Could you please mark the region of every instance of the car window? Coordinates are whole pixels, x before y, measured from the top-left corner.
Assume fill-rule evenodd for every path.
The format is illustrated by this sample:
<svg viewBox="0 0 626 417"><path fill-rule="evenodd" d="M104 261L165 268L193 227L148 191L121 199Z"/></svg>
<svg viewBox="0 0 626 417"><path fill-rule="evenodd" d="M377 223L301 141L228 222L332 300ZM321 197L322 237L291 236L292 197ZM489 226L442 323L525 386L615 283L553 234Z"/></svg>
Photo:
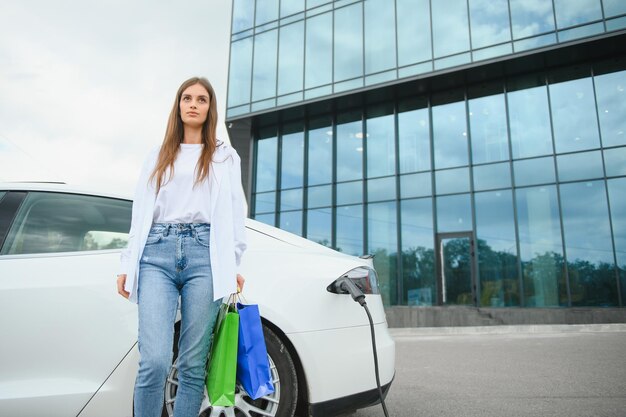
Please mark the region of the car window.
<svg viewBox="0 0 626 417"><path fill-rule="evenodd" d="M126 246L131 218L132 202L110 198L71 194L42 192L30 192L21 205L2 248L2 254L27 254L114 249Z"/></svg>
<svg viewBox="0 0 626 417"><path fill-rule="evenodd" d="M5 191L0 191L0 201L1 203L2 199L6 193Z"/></svg>

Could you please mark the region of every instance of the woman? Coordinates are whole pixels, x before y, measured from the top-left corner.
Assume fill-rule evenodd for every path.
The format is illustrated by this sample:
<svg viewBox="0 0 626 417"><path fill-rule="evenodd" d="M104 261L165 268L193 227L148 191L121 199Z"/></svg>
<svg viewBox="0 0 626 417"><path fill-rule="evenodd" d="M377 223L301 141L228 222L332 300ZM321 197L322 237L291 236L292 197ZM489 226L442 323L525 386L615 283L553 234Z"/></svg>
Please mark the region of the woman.
<svg viewBox="0 0 626 417"><path fill-rule="evenodd" d="M214 90L205 78L191 78L180 86L170 116L162 145L150 153L143 166L135 194L128 245L121 255L121 270L117 282L119 294L138 303L139 330L138 337L140 360L134 394L134 416L139 417L160 417L163 403L165 381L171 365L175 317L180 296L181 323L178 356L178 385L174 411L174 417L197 417L204 392L205 365L212 332L221 298L243 288L244 278L236 272L245 248L245 199L241 185L240 158L233 148L216 139L217 108Z"/></svg>

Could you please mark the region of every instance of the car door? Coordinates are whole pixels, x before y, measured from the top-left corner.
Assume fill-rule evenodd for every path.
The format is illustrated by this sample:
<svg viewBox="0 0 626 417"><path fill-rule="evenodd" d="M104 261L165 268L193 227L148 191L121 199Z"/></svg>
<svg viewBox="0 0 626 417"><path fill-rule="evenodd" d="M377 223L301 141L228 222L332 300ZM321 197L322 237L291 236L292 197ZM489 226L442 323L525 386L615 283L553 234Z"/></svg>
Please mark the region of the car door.
<svg viewBox="0 0 626 417"><path fill-rule="evenodd" d="M0 202L0 327L3 336L0 345L0 415L33 415L62 416L77 415L136 342L136 306L118 295L116 289L116 275L119 265L119 248L125 246L131 218L131 201L77 194L32 191L27 193L8 192Z"/></svg>

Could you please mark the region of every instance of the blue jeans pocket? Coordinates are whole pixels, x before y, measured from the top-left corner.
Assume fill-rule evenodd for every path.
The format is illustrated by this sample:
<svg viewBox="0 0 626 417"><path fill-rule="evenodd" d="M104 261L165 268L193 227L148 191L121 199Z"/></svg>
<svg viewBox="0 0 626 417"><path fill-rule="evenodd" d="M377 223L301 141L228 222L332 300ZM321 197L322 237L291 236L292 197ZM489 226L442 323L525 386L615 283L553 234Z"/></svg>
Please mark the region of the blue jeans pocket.
<svg viewBox="0 0 626 417"><path fill-rule="evenodd" d="M148 236L146 241L145 245L149 245L154 244L159 242L163 236L163 233L161 232L153 232L151 231Z"/></svg>
<svg viewBox="0 0 626 417"><path fill-rule="evenodd" d="M208 248L210 244L210 231L208 230L202 230L198 231L196 230L195 234L194 232L196 242L201 245Z"/></svg>

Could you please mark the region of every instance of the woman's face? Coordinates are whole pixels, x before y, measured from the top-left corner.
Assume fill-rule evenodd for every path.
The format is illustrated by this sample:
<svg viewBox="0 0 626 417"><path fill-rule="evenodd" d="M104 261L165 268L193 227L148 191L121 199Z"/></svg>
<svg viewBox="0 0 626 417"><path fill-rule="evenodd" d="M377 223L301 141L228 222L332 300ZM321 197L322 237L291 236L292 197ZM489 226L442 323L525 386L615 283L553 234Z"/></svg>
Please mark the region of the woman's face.
<svg viewBox="0 0 626 417"><path fill-rule="evenodd" d="M195 84L186 88L182 93L179 105L181 117L183 124L192 127L201 127L206 121L209 109L209 92L200 84Z"/></svg>

